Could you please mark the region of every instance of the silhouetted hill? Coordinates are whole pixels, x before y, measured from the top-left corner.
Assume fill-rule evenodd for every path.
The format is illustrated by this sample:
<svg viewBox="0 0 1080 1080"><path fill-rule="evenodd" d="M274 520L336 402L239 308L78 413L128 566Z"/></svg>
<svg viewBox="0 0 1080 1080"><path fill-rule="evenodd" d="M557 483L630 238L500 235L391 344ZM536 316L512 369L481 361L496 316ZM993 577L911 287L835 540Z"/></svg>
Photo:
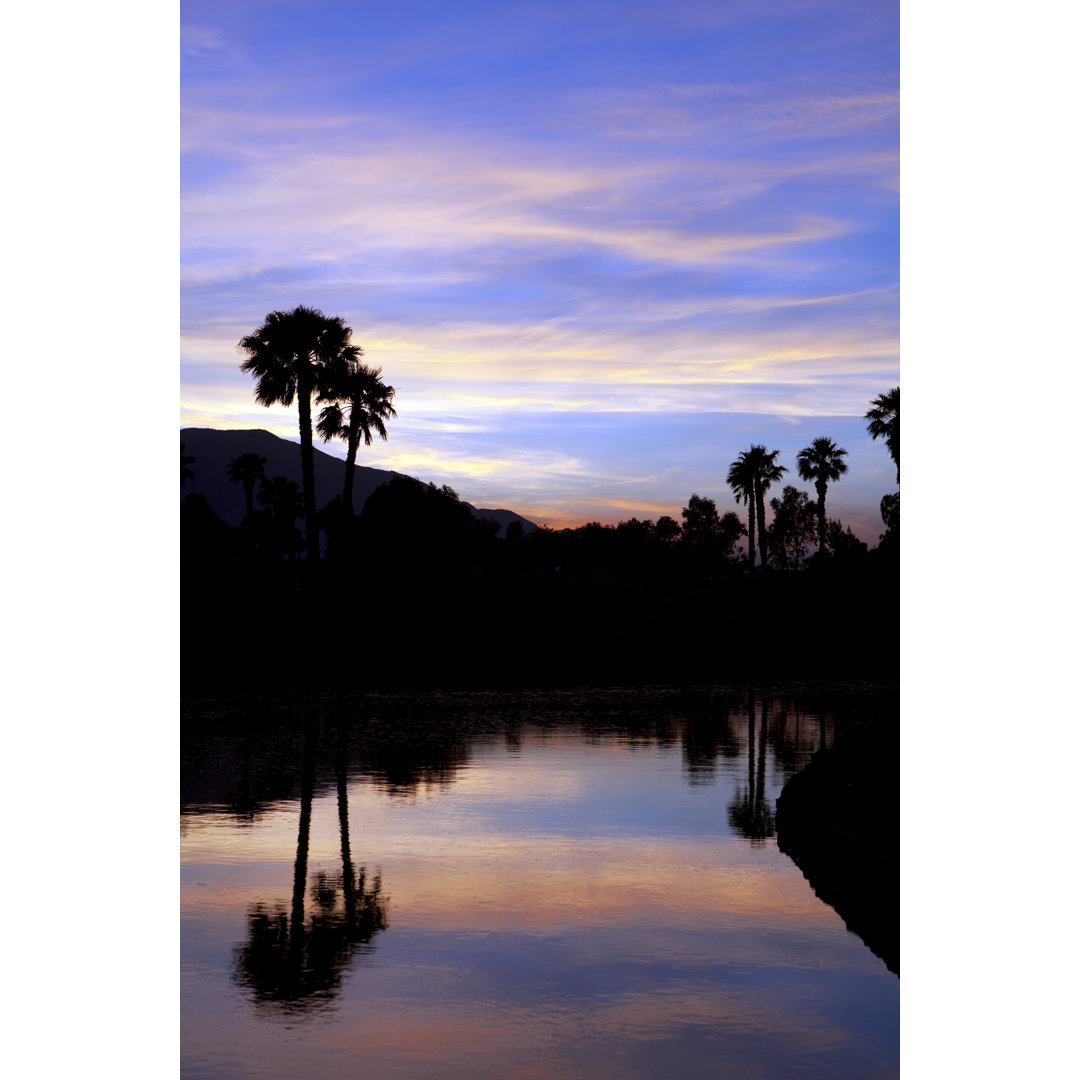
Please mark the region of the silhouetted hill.
<svg viewBox="0 0 1080 1080"><path fill-rule="evenodd" d="M245 499L242 485L229 482L227 474L229 463L243 453L256 453L267 459L266 477L280 475L302 486L299 444L276 436L265 430L223 430L200 428L183 428L179 434L186 454L196 459L193 468L195 476L180 488L180 498L198 492L204 495L216 513L230 526L240 525L245 513ZM314 452L317 503L320 509L336 496L340 496L344 484L345 462L316 448ZM357 462L353 492L354 509L358 515L371 493L394 476L403 474L364 466ZM466 504L476 517L493 519L498 522L501 537L511 522L519 520L527 533L538 526L510 510L479 508Z"/></svg>

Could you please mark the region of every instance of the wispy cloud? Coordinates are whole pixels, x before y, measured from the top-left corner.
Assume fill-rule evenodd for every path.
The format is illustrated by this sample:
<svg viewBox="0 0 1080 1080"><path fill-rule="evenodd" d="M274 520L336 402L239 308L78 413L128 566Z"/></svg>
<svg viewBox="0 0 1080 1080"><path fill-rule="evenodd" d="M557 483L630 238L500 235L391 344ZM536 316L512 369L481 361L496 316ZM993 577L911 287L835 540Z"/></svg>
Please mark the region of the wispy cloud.
<svg viewBox="0 0 1080 1080"><path fill-rule="evenodd" d="M833 397L831 412L866 411L861 394L867 379L889 379L897 364L895 335L872 327L836 327L809 337L798 329L744 335L712 330L621 331L543 324L525 326L471 323L408 328L371 327L362 340L368 360L384 367L411 411L429 418L451 414L464 418L542 408L555 411L748 411L785 412L813 413L815 389ZM184 382L192 388L198 366L232 376L239 362L234 350L221 348L213 337L186 337L182 350L189 373ZM856 388L851 396L845 393L845 382Z"/></svg>
<svg viewBox="0 0 1080 1080"><path fill-rule="evenodd" d="M220 29L208 26L187 25L181 26L180 35L181 52L192 55L201 55L220 52L225 49L224 35Z"/></svg>
<svg viewBox="0 0 1080 1080"><path fill-rule="evenodd" d="M495 264L561 257L584 249L603 250L621 258L651 265L722 267L760 261L761 254L797 248L844 235L850 224L823 214L768 208L734 214L731 205L785 178L778 165L758 174L749 188L733 168L727 189L724 176L676 163L633 166L579 163L525 163L504 148L437 139L408 145L394 142L334 153L281 154L253 150L216 182L192 183L183 200L184 284L206 284L263 273L282 265L359 269L400 259L443 262L452 277L461 274L452 263L463 256L476 273ZM801 163L788 173L804 173L810 167Z"/></svg>
<svg viewBox="0 0 1080 1080"><path fill-rule="evenodd" d="M816 87L808 92L789 87L786 94L778 97L775 87L759 85L665 84L640 88L588 91L575 97L577 121L584 126L595 127L610 136L678 142L692 138L817 139L847 136L898 123L899 95L895 87L881 88L868 87L857 92L822 92Z"/></svg>

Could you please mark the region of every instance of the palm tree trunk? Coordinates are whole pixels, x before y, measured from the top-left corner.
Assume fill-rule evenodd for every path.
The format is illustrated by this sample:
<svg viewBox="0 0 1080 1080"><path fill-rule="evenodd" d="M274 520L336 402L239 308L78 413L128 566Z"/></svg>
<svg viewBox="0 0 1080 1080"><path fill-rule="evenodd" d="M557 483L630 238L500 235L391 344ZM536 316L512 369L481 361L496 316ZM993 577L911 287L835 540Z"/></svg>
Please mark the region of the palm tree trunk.
<svg viewBox="0 0 1080 1080"><path fill-rule="evenodd" d="M359 430L350 425L343 493L343 504L346 514L351 517L354 513L352 495L355 471L355 460L358 448Z"/></svg>
<svg viewBox="0 0 1080 1080"><path fill-rule="evenodd" d="M761 705L761 725L758 750L757 777L756 781L754 817L759 833L763 834L767 831L765 826L766 808L764 795L765 781L765 766L767 731L768 698L763 698Z"/></svg>
<svg viewBox="0 0 1080 1080"><path fill-rule="evenodd" d="M819 542L819 555L823 554L825 549L825 538L826 524L825 505L826 483L820 480L817 482L818 502L818 520Z"/></svg>
<svg viewBox="0 0 1080 1080"><path fill-rule="evenodd" d="M303 742L301 786L301 801L296 860L294 866L294 877L290 932L291 946L297 956L302 945L304 926L304 898L306 887L308 852L315 774L315 747L316 733L313 723L305 723Z"/></svg>
<svg viewBox="0 0 1080 1080"><path fill-rule="evenodd" d="M317 575L319 558L319 536L316 514L313 445L311 414L311 386L304 380L298 378L297 386L303 491L305 514L305 531L309 575Z"/></svg>
<svg viewBox="0 0 1080 1080"><path fill-rule="evenodd" d="M255 479L252 477L244 480L243 484L246 504L246 513L242 525L245 530L244 540L249 566L254 566L256 562L257 543L255 537L254 498L254 487Z"/></svg>
<svg viewBox="0 0 1080 1080"><path fill-rule="evenodd" d="M356 917L355 873L352 862L349 835L347 789L347 761L345 749L343 745L338 752L336 767L337 777L338 808L342 863L342 876L346 921L351 926Z"/></svg>
<svg viewBox="0 0 1080 1080"><path fill-rule="evenodd" d="M747 782L748 786L748 804L752 810L755 800L755 775L754 771L755 753L756 706L753 692L750 692L748 703L748 748L747 752L748 766Z"/></svg>
<svg viewBox="0 0 1080 1080"><path fill-rule="evenodd" d="M761 566L763 575L767 568L767 546L765 524L765 515L764 490L760 485L755 485L758 513L758 535L761 558Z"/></svg>
<svg viewBox="0 0 1080 1080"><path fill-rule="evenodd" d="M749 527L748 531L749 547L749 570L752 575L755 563L755 515L756 511L753 491L750 491L748 501L748 521Z"/></svg>

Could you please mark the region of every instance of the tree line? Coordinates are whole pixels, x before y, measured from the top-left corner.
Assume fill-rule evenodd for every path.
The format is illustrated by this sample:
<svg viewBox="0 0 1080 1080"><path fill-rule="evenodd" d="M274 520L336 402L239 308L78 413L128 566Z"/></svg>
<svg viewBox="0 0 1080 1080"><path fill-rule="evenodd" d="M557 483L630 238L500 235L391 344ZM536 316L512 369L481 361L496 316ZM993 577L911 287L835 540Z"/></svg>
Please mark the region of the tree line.
<svg viewBox="0 0 1080 1080"><path fill-rule="evenodd" d="M358 447L388 437L386 422L395 417L395 389L382 380L382 369L368 366L343 319L302 305L290 311L269 313L264 323L240 341L241 369L255 378L255 398L263 406L298 404L302 485L265 474L266 459L255 453L241 454L228 465L228 480L242 486L246 500L245 533L248 550L296 561L303 549L309 576L318 572L321 529L326 535L332 561L349 562L372 544L392 556L422 557L426 552L444 563L447 551L468 558L489 552L497 525L473 517L453 490L399 477L370 496L360 521L354 520L352 493ZM612 527L593 522L576 530L563 530L571 541L557 545L546 528L526 536L518 522L507 530L510 549L589 551L615 565L628 558L671 562L673 556L684 570L732 570L744 564L736 544L747 536L746 567L790 569L802 566L816 544L816 559L857 557L868 549L844 524L826 515L827 490L848 472L847 450L821 435L797 453L796 467L799 478L814 485L817 499L789 484L766 503L766 495L789 471L777 462L780 452L754 443L730 464L726 479L737 504L746 505L746 525L734 511L720 515L713 500L692 494L680 522L666 515L653 522L632 518ZM347 444L343 492L319 512L315 492L313 438L316 432L325 443L337 437ZM865 416L872 439L882 438L899 474L899 386L873 399ZM899 547L899 492L883 496L881 548ZM225 536L229 528L200 503L189 508L192 534ZM181 445L181 485L193 477L194 460ZM298 517L304 520L303 535L294 527ZM322 409L314 420L311 403ZM766 522L766 504L773 513Z"/></svg>

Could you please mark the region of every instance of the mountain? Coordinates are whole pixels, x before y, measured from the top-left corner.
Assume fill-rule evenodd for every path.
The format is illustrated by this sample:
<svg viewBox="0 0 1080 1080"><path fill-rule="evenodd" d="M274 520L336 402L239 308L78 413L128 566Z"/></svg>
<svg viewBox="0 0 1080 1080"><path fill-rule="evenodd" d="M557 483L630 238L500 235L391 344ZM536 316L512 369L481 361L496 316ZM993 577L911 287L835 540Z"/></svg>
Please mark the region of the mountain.
<svg viewBox="0 0 1080 1080"><path fill-rule="evenodd" d="M246 512L245 498L242 485L229 482L226 471L230 462L242 453L256 453L267 459L265 471L268 478L280 475L302 486L299 444L276 436L264 430L221 430L202 428L185 428L179 433L185 454L195 458L194 477L180 488L181 499L192 493L202 493L219 516L230 526L239 525ZM341 494L344 484L345 462L316 448L314 452L316 497L319 508ZM399 473L356 464L352 502L358 515L371 492ZM504 536L507 525L518 520L526 532L536 529L536 525L511 510L479 508L467 504L475 517L495 520L499 525L499 536Z"/></svg>

